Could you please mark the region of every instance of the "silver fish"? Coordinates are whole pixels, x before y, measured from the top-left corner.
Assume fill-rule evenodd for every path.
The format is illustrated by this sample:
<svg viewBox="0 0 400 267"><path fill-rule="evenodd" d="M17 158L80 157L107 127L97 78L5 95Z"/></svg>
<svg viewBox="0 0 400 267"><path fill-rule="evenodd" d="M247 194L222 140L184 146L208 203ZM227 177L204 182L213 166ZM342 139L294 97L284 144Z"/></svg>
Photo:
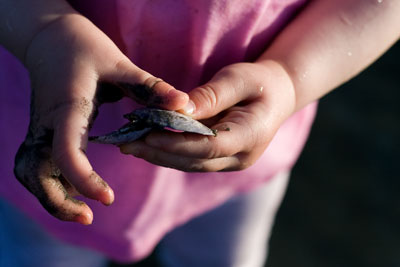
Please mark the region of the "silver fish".
<svg viewBox="0 0 400 267"><path fill-rule="evenodd" d="M120 145L126 143L133 142L146 134L153 129L169 129L186 132L194 133L211 136L216 136L216 131L209 128L200 122L178 112L158 109L150 108L145 108L143 109L138 109L128 114L124 115L130 122L126 124L119 129L108 134L100 136L95 136L89 137L89 140L96 143Z"/></svg>

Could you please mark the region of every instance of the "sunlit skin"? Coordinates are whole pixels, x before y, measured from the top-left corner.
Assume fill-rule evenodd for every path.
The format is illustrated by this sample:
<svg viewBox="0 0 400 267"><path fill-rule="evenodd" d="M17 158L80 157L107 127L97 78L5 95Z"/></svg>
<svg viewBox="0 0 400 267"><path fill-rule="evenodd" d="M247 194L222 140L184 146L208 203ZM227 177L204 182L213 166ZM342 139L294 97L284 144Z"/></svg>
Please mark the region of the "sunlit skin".
<svg viewBox="0 0 400 267"><path fill-rule="evenodd" d="M96 109L104 99L99 99L96 91L100 82L143 84L152 89L154 96L147 99L145 104L171 110L178 110L200 120L205 120L211 128L220 130L217 137L210 137L184 133L153 132L142 140L120 146L122 153L134 155L155 164L189 172L234 171L249 167L259 158L283 122L293 113L324 95L358 73L370 64L393 44L400 36L400 0L336 0L313 0L290 25L283 30L267 50L254 63L239 63L227 66L215 74L209 82L194 89L188 94L181 92L134 65L105 34L85 18L78 14L63 0L0 0L0 43L22 61L30 73L33 92L29 132L16 160L16 176L41 202L46 209L58 218L90 225L93 219L92 210L84 203L71 198L79 193L108 205L114 200L113 191L93 170L84 152L87 144L89 125L94 119ZM121 90L121 94L142 102L136 95L128 90Z"/></svg>

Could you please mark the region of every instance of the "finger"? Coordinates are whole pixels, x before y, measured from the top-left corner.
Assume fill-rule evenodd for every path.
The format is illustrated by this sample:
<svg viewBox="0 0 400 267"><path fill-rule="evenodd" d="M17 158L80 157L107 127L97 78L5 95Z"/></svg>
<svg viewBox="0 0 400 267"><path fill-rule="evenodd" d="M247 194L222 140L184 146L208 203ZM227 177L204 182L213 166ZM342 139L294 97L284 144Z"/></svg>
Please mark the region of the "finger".
<svg viewBox="0 0 400 267"><path fill-rule="evenodd" d="M240 127L241 126L234 123L229 122L220 125L220 127L213 127L213 129L217 130L217 136L205 136L196 134L186 133L160 132L152 132L143 140L146 144L154 148L162 150L166 152L188 157L193 158L200 158L209 159L234 155L243 149L242 141L248 139L238 134ZM232 147L232 143L238 144ZM123 146L128 146L131 144L126 144Z"/></svg>
<svg viewBox="0 0 400 267"><path fill-rule="evenodd" d="M182 109L183 112L197 119L202 119L211 117L243 101L249 101L258 97L262 96L263 88L263 83L259 77L264 77L265 75L262 68L253 66L255 64L245 63L230 65L217 73L210 82L194 89L189 93L190 100L187 106ZM252 66L248 68L245 66Z"/></svg>
<svg viewBox="0 0 400 267"><path fill-rule="evenodd" d="M227 171L238 170L243 168L242 163L237 156L235 156L209 159L191 158L161 151L163 150L156 149L147 145L141 141L136 141L129 145L121 146L121 152L125 154L130 154L143 159L151 163L156 165L175 169L187 172L204 172Z"/></svg>
<svg viewBox="0 0 400 267"><path fill-rule="evenodd" d="M129 61L123 61L116 65L115 69L109 71L105 78L110 81L122 91L124 95L133 99L137 102L144 105L158 107L170 110L177 110L183 108L187 103L189 98L187 94L174 88L174 87L161 79L153 76L137 67Z"/></svg>
<svg viewBox="0 0 400 267"><path fill-rule="evenodd" d="M83 202L75 199L69 194L60 179L61 173L54 163L51 158L51 151L50 147L43 146L42 144L38 144L27 147L23 143L16 156L15 174L17 178L40 202L45 209L51 214L57 218L67 221L74 221L86 225L91 223L93 219L93 214L90 208Z"/></svg>
<svg viewBox="0 0 400 267"><path fill-rule="evenodd" d="M268 128L268 119L260 115L264 106L259 102L242 107L234 107L229 109L223 118L210 128L217 130L217 137L210 137L192 134L180 133L155 132L148 135L145 139L146 144L154 148L160 149L166 152L183 156L195 158L205 158L209 159L223 157L232 156L241 152L248 153L257 151L265 148L274 130Z"/></svg>
<svg viewBox="0 0 400 267"><path fill-rule="evenodd" d="M58 112L57 121L54 126L53 150L52 155L55 162L60 169L65 178L74 186L79 193L89 198L97 200L106 205L110 205L114 200L114 193L107 183L94 171L85 153L87 144L89 119L91 111L94 108L92 103L88 101L78 101L69 105L64 108L60 108Z"/></svg>
<svg viewBox="0 0 400 267"><path fill-rule="evenodd" d="M40 202L47 211L58 219L66 221L72 221L80 223L86 225L91 224L93 220L93 213L87 204L70 196L63 186L60 180L53 177L43 177L43 174L39 174L39 179L42 190L41 192L36 194Z"/></svg>
<svg viewBox="0 0 400 267"><path fill-rule="evenodd" d="M59 174L58 178L62 185L65 189L68 194L68 196L72 197L79 196L80 194L73 185L70 184L66 178L62 175L61 170L60 172L60 176Z"/></svg>

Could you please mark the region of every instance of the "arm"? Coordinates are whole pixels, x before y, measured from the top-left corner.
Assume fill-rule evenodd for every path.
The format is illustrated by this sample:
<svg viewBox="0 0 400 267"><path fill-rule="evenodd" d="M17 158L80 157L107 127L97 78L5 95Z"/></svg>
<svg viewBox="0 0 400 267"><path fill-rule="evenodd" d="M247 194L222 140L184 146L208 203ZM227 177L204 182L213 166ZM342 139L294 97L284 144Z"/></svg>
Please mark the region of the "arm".
<svg viewBox="0 0 400 267"><path fill-rule="evenodd" d="M230 127L231 131L221 131L216 139L183 134L151 134L144 140L120 147L123 153L129 153L156 164L187 171L203 171L241 170L253 164L264 151L284 120L299 109L316 100L355 75L370 64L383 53L400 37L400 1L394 0L314 0L282 31L272 44L255 63L240 63L227 66L217 73L210 82L193 90L189 94L192 106L185 111L197 119L208 119L212 128L222 129Z"/></svg>
<svg viewBox="0 0 400 267"><path fill-rule="evenodd" d="M78 13L64 0L54 0L56 1L42 0L33 1L25 0L0 0L0 43L20 60L24 63L24 59L27 48L34 38L40 31L45 29L50 24L64 16Z"/></svg>
<svg viewBox="0 0 400 267"><path fill-rule="evenodd" d="M271 60L278 62L288 74L294 86L296 95L296 110L319 98L351 78L372 63L400 38L400 2L395 0L354 0L350 1L342 0L335 1L323 0L315 0L282 32L269 49L258 59L261 64L266 61Z"/></svg>
<svg viewBox="0 0 400 267"><path fill-rule="evenodd" d="M93 169L85 153L90 125L92 124L100 104L106 101L115 101L120 99L124 94L143 104L157 105L167 109L178 109L184 106L188 99L187 95L135 66L108 37L86 18L75 11L63 0L0 0L0 43L21 60L29 71L32 86L29 130L16 155L14 172L17 178L40 202L51 214L60 219L87 224L92 223L93 215L91 210L85 203L74 198L78 194L97 200L108 206L115 200L112 189ZM147 99L140 99L143 90L147 92ZM129 84L138 86L123 86Z"/></svg>

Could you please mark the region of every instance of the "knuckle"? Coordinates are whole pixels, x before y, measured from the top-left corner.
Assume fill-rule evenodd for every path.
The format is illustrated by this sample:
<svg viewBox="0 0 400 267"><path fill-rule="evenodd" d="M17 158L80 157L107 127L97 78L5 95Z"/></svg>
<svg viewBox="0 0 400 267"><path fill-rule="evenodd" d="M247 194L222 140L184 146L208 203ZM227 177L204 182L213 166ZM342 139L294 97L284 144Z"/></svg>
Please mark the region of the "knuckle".
<svg viewBox="0 0 400 267"><path fill-rule="evenodd" d="M230 156L235 153L234 148L234 146L229 146L218 140L214 140L209 142L208 148L205 153L205 158L208 159L212 159Z"/></svg>
<svg viewBox="0 0 400 267"><path fill-rule="evenodd" d="M130 72L130 71L134 65L128 60L124 59L118 61L116 61L113 68L116 72L120 74L121 77L128 76Z"/></svg>
<svg viewBox="0 0 400 267"><path fill-rule="evenodd" d="M153 89L157 83L162 82L163 80L159 78L155 77L151 75L149 77L145 78L144 83L144 85L148 87L149 88ZM147 75L149 75L148 73Z"/></svg>
<svg viewBox="0 0 400 267"><path fill-rule="evenodd" d="M111 66L115 66L109 71L112 73L116 73L118 81L115 81L116 77L115 78L112 74L112 82L123 82L123 83L127 82L133 84L142 83L145 79L149 77L150 75L138 67L130 61L127 59L123 59L118 61L117 61Z"/></svg>
<svg viewBox="0 0 400 267"><path fill-rule="evenodd" d="M195 97L193 98L196 98L196 105L203 105L205 109L206 110L211 111L215 110L215 108L219 106L220 102L220 100L218 96L217 89L214 85L208 84L207 84L197 88Z"/></svg>
<svg viewBox="0 0 400 267"><path fill-rule="evenodd" d="M204 155L206 159L211 159L215 158L220 157L221 153L220 146L218 142L210 142L208 148L205 152L205 155Z"/></svg>

